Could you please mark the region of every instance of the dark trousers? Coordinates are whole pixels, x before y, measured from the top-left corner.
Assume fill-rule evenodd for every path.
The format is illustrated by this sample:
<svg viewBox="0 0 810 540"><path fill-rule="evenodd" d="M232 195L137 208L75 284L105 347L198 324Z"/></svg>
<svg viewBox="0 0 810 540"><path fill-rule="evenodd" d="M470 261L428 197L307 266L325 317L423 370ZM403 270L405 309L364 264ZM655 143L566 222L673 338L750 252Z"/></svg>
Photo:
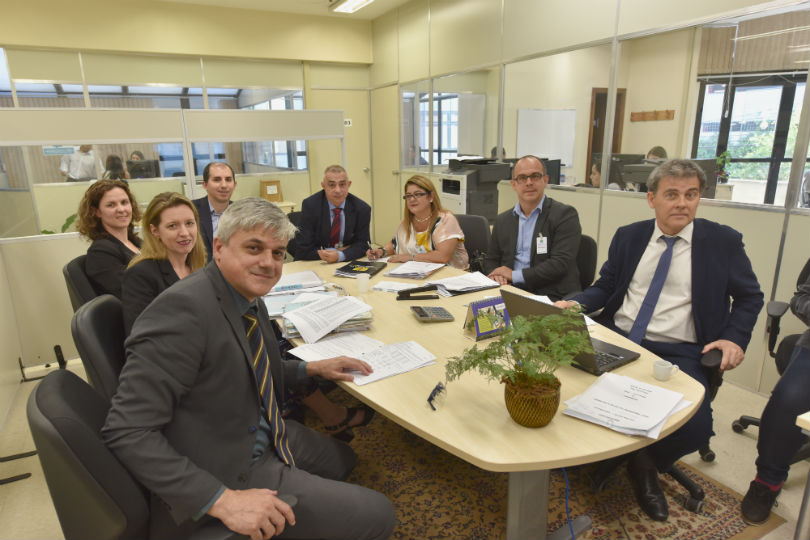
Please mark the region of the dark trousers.
<svg viewBox="0 0 810 540"><path fill-rule="evenodd" d="M679 366L680 370L701 383L706 390L706 394L696 413L680 429L646 448L660 472L667 472L678 459L695 451L702 446L706 444L714 433L712 427L712 412L711 405L708 395L708 375L705 369L700 364L702 346L691 343L665 343L642 340L641 346L658 356Z"/></svg>
<svg viewBox="0 0 810 540"><path fill-rule="evenodd" d="M762 414L758 440L757 474L760 479L772 485L778 485L786 480L793 455L797 452L804 440L801 430L795 423L798 415L810 410L810 349L798 346L793 351L790 362L778 381Z"/></svg>

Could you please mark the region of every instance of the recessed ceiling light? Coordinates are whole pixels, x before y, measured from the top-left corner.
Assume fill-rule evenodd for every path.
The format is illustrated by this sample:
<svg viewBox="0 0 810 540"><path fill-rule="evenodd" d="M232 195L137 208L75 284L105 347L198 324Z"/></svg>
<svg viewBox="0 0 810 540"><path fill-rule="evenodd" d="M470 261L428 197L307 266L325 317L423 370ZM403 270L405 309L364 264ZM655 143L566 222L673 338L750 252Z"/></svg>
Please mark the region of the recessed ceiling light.
<svg viewBox="0 0 810 540"><path fill-rule="evenodd" d="M331 11L352 14L373 2L375 0L330 0L329 8Z"/></svg>

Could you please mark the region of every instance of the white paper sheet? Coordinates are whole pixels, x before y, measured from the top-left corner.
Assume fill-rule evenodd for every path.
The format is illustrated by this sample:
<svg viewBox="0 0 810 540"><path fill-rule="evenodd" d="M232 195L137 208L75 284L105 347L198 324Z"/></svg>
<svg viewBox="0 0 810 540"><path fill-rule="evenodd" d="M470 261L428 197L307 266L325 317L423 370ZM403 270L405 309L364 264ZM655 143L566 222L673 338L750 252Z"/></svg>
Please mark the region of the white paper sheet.
<svg viewBox="0 0 810 540"><path fill-rule="evenodd" d="M307 362L331 358L343 355L355 357L374 350L383 346L384 342L369 337L359 332L350 332L342 334L330 335L312 344L307 344L291 349L289 353Z"/></svg>
<svg viewBox="0 0 810 540"><path fill-rule="evenodd" d="M420 368L434 363L435 356L415 341L409 341L384 346L364 354L361 358L372 366L373 372L369 375L354 374L354 382L359 385L365 385L388 377Z"/></svg>
<svg viewBox="0 0 810 540"><path fill-rule="evenodd" d="M283 317L293 323L306 343L314 343L352 317L371 310L371 306L354 297L348 296L340 297L327 297L284 314Z"/></svg>

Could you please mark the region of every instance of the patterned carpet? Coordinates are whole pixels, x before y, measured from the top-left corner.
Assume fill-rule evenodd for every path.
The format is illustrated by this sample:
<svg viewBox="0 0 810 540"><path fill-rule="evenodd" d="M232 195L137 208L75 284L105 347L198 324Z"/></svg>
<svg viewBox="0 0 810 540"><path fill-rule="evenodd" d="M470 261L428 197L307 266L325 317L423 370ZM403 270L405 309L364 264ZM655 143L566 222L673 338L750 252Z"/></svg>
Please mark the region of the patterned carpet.
<svg viewBox="0 0 810 540"><path fill-rule="evenodd" d="M507 475L482 470L451 455L377 414L369 425L355 430L356 437L351 444L359 456L359 462L349 481L381 491L393 502L399 522L392 537L398 539L486 539L505 538L506 525ZM636 505L629 482L623 469L614 474L604 492L597 495L590 486L589 475L595 470L593 465L568 469L571 518L587 513L593 521L593 527L580 538L599 539L754 539L762 536L783 522L782 518L774 515L764 526L750 527L741 520L739 508L741 495L707 478L687 466L682 467L706 490L706 499L700 514L691 513L682 506L686 491L668 476L662 476L662 486L668 498L670 517L666 522L653 522ZM565 481L561 471L555 469L551 476L549 519L550 531L566 525L565 498ZM352 398L339 390L329 394L337 401L352 403Z"/></svg>

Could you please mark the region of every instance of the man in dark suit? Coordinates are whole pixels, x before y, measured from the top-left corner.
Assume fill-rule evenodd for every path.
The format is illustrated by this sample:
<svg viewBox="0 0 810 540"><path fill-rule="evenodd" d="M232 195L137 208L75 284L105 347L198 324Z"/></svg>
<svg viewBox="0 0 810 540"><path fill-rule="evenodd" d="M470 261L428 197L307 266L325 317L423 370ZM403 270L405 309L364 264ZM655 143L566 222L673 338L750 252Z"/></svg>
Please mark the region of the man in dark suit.
<svg viewBox="0 0 810 540"><path fill-rule="evenodd" d="M284 213L271 203L254 197L234 202L222 216L214 243L214 262L163 292L141 313L126 343L127 359L101 435L108 447L152 494L150 525L152 538L186 538L212 517L220 520L232 531L255 538L387 538L394 526L393 508L385 496L368 489L343 482L357 460L350 446L281 416L275 396L284 396L284 387L310 375L335 380L352 380L351 369L370 374L370 366L360 360L344 357L309 363L282 359L261 298L280 280L287 243L296 230ZM298 499L294 509L285 501L290 495Z"/></svg>
<svg viewBox="0 0 810 540"><path fill-rule="evenodd" d="M339 165L330 165L325 171L321 191L305 199L302 204L302 212L299 223L299 231L296 237L297 246L295 256L296 260L321 260L332 263L356 259L364 256L369 247L370 237L369 227L371 209L369 205L357 197L349 193L351 183L344 168Z"/></svg>
<svg viewBox="0 0 810 540"><path fill-rule="evenodd" d="M192 201L197 209L200 221L200 230L206 249L209 263L213 257L213 239L217 231L219 218L228 206L236 186L235 176L232 168L227 162L210 162L203 170L203 188L207 191L207 196Z"/></svg>
<svg viewBox="0 0 810 540"><path fill-rule="evenodd" d="M576 261L581 235L581 228L576 210L572 207L545 196L544 191L548 181L544 163L535 156L525 156L515 163L511 184L518 197L518 202L515 207L499 215L493 228L485 262L485 270L491 278L502 284L512 284L536 294L547 295L555 300L580 289L579 276Z"/></svg>
<svg viewBox="0 0 810 540"><path fill-rule="evenodd" d="M700 364L701 355L716 348L722 352L721 370L732 369L741 363L763 301L763 295L744 248L741 235L729 227L703 219L694 219L706 179L702 169L690 160L671 160L652 171L648 184L647 201L655 213L655 219L618 228L610 245L608 257L595 284L573 298L589 312L603 309L595 320L618 331L657 355L678 365L682 371L699 381L708 389L708 375ZM639 505L651 518L662 521L668 518L667 504L658 482L658 472L667 472L678 459L706 444L713 433L710 400L705 396L698 412L676 432L631 456L628 462L628 470ZM566 308L575 302L563 301L556 304Z"/></svg>

